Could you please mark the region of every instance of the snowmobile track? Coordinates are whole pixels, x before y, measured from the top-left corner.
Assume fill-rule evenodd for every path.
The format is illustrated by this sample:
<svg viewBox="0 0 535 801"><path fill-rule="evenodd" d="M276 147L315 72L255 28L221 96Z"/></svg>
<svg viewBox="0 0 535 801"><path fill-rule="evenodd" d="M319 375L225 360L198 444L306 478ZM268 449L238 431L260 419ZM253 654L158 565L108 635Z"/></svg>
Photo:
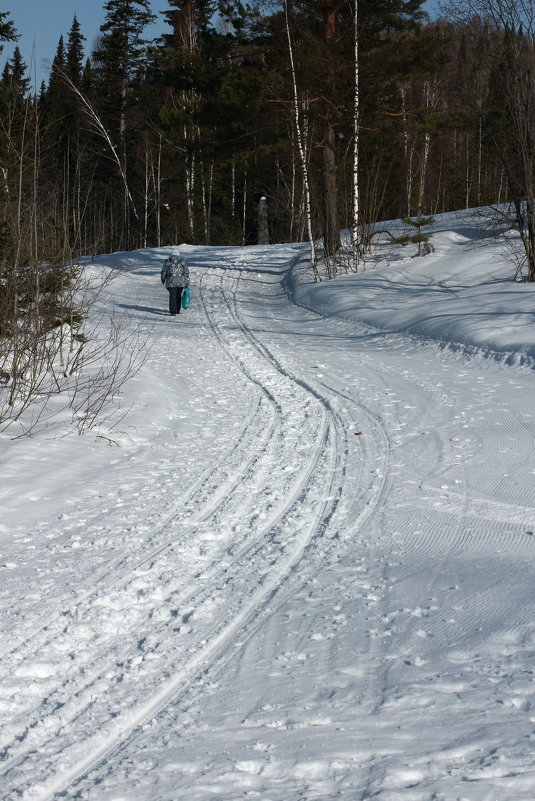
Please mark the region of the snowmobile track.
<svg viewBox="0 0 535 801"><path fill-rule="evenodd" d="M58 729L55 743L50 744L48 764L35 771L32 781L33 789L21 797L48 799L69 787L127 739L149 718L155 715L170 699L184 693L198 675L207 672L215 661L232 652L231 644L255 619L255 625L271 613L269 604L286 580L314 543L325 536L338 507L344 480L348 443L347 423L334 411L326 398L305 381L290 374L239 320L234 292L232 302L223 294L227 311L238 329L242 344L229 340L225 326L215 321L215 315L206 309L207 319L222 348L239 366L248 379L256 384L277 413L265 439L270 442L277 436L281 448L284 438L281 402L277 397L282 385L291 397L309 395L322 412L319 430L317 415L314 421L315 436L307 452L307 462L287 487L283 509L271 513L253 533L252 541L227 549L226 563L214 562L197 577L201 588L192 593L180 593L172 599L173 609L197 609L212 598L228 597L229 605L226 616L197 635L197 642L184 651L175 653L159 692L134 709L112 715L99 709L95 691L105 694L106 679L101 664L103 655L101 651L77 673L35 710L32 720L6 751L11 769L5 774L15 793L19 772L37 742L48 740L50 729ZM256 588L237 610L230 602L234 594L231 589L252 563L256 565ZM79 726L83 750L62 741L61 732L67 722L74 727ZM303 504L323 495L324 501L312 500L317 507L313 517L304 527L299 528L299 510ZM373 503L364 503L359 525L372 514L384 490L384 482L375 488ZM170 543L166 543L153 552L142 564L155 563ZM156 630L162 636L172 636L173 624L163 623ZM254 467L257 460L252 456L239 481ZM276 453L274 445L267 461L273 466ZM239 482L234 482L227 495L235 492ZM127 689L128 676L122 675L120 679ZM300 404L294 401L296 414L300 417ZM194 534L197 527L192 523L187 532ZM111 665L114 660L108 654L104 662ZM204 510L203 521L214 512ZM65 704L65 695L75 701ZM267 368L271 378L264 376ZM125 573L130 577L134 568ZM110 585L118 587L112 578Z"/></svg>
<svg viewBox="0 0 535 801"><path fill-rule="evenodd" d="M330 478L325 490L328 500L323 502L314 519L301 533L294 549L290 550L283 562L278 561L278 572L274 574L271 569L276 560L272 560L262 584L262 589L251 598L249 603L232 622L217 635L188 669L188 678L173 682L151 707L150 717L156 716L172 698L175 705L194 687L197 680L235 657L237 639L241 648L263 624L286 600L285 585L297 566L321 544L321 552L318 557L322 563L328 552L336 552L341 546L336 535L329 534L328 528L336 515L341 497L341 484L345 479L345 466L340 463L340 452L347 458L348 448L348 423L332 407L325 395L302 378L298 378L282 365L271 352L247 328L240 319L234 292L229 301L222 281L220 292L237 327L241 333L253 346L255 353L259 354L283 376L315 397L321 404L325 412L326 427L315 458L299 491L295 493L290 507L278 519L280 524L292 511L292 507L306 502L307 485L314 476L323 458L321 454L326 450L331 454L327 474ZM380 505L387 489L389 450L387 437L378 417L368 412L362 404L355 404L378 428L385 467L385 478L358 496L359 513L353 523L356 535ZM222 348L228 347L230 357L237 360L246 374L266 392L266 387L259 383L250 367L242 363L240 355L235 353L233 344L226 342L226 322L222 327L208 314L214 332L221 340ZM139 723L105 754L106 758L120 751L132 739L144 720L150 716L148 712ZM249 565L266 546L261 540L236 555ZM282 537L277 537L277 519L263 527L260 540L267 538L278 547ZM100 755L86 771L86 775L103 760ZM333 448L332 435L333 431L337 446ZM374 463L378 455L374 452ZM317 563L312 570L319 569Z"/></svg>

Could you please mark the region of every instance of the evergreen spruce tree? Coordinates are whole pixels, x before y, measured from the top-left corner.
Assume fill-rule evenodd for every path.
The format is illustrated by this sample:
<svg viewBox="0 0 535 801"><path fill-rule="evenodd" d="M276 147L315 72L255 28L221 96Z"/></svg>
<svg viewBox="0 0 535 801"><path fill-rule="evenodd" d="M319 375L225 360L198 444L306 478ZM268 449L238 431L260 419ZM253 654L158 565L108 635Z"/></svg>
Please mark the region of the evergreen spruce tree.
<svg viewBox="0 0 535 801"><path fill-rule="evenodd" d="M43 123L41 138L49 156L42 168L44 184L43 196L56 197L53 207L57 210L58 217L52 226L58 231L58 246L71 252L73 248L79 247L80 231L80 203L82 174L85 166L87 140L93 135L87 128L80 107L80 99L75 90L80 87L81 79L84 37L74 16L66 48L64 38L60 37L55 56L53 60L47 89L38 101Z"/></svg>
<svg viewBox="0 0 535 801"><path fill-rule="evenodd" d="M100 27L101 35L99 45L93 54L93 61L98 70L99 88L104 103L108 123L113 131L124 137L126 129L127 108L132 90L139 83L145 63L147 42L142 35L145 27L156 19L155 15L150 11L149 0L108 0L103 7L106 12L105 21Z"/></svg>
<svg viewBox="0 0 535 801"><path fill-rule="evenodd" d="M31 85L31 80L26 75L27 66L23 60L18 44L13 51L13 55L8 62L9 81L9 86L13 95L17 96L21 99L26 98Z"/></svg>
<svg viewBox="0 0 535 801"><path fill-rule="evenodd" d="M94 86L93 71L91 60L88 56L85 61L82 72L80 85L82 92L86 95L91 95L93 86Z"/></svg>
<svg viewBox="0 0 535 801"><path fill-rule="evenodd" d="M80 25L75 14L69 34L66 57L66 71L69 78L75 86L79 87L82 79L83 65L83 58L84 54L83 43L86 37L82 35Z"/></svg>
<svg viewBox="0 0 535 801"><path fill-rule="evenodd" d="M54 77L56 73L60 73L64 70L65 66L65 53L64 38L62 34L59 39L57 48L55 56L53 60L52 65L51 76Z"/></svg>
<svg viewBox="0 0 535 801"><path fill-rule="evenodd" d="M1 137L4 141L6 163L15 158L14 153L21 154L28 141L29 130L25 122L26 115L25 111L26 105L29 101L29 92L32 80L26 75L27 66L23 60L19 47L15 46L12 56L7 62L2 75L1 95L3 110L2 133ZM5 167L4 172L5 184L7 183L6 174L11 173L11 169Z"/></svg>
<svg viewBox="0 0 535 801"><path fill-rule="evenodd" d="M10 81L11 68L8 60L4 67L0 81L0 167L3 178L0 188L0 278L4 278L6 266L5 262L9 257L10 241L8 223L8 204L9 200L8 185L8 165L11 151L9 139L10 121L9 98L11 92ZM2 42L15 41L19 38L12 21L8 19L8 12L0 12L0 54L4 48ZM4 331L9 313L9 304L5 303L5 298L0 301L0 331Z"/></svg>
<svg viewBox="0 0 535 801"><path fill-rule="evenodd" d="M254 242L257 231L256 213L260 197L269 198L271 240L303 238L303 186L295 134L293 85L289 78L288 44L282 11L261 5L252 13L238 0L162 0L166 32L150 50L143 33L153 19L148 0L107 0L99 44L84 64L83 37L75 15L69 32L58 43L49 79L39 95L40 142L47 155L40 168L41 197L48 205L47 230L79 242L80 231L101 250L186 239L196 242ZM422 28L421 0L358 0L359 86L359 192L364 243L370 244L374 221L407 216L411 230L406 236L423 250L427 243L414 219L464 205L466 198L490 202L509 186L509 198L524 197L523 175L532 161L531 122L524 140L511 139L509 128L517 86L510 77L516 62L501 35L473 19L462 26L442 21ZM334 268L339 230L352 225L354 108L354 6L352 0L293 0L289 5L299 110L305 134L303 152L307 160L314 237L325 236L326 252ZM30 85L19 50L6 65L0 83L6 116L2 131L16 132L16 108L24 108ZM15 35L6 13L0 13L0 38ZM510 48L528 47L521 32L512 29ZM434 103L426 103L426 88L432 86ZM451 69L440 69L446 51ZM66 82L82 93L68 92Z"/></svg>
<svg viewBox="0 0 535 801"><path fill-rule="evenodd" d="M164 15L172 31L163 36L159 60L164 101L159 108L159 125L163 139L175 148L177 165L180 170L170 206L177 211L177 220L186 224L182 235L191 241L208 242L213 234L219 241L238 243L256 240L256 211L259 197L271 191L259 176L266 158L266 139L274 136L273 122L268 103L269 86L265 47L253 29L254 17L238 3L227 2L219 9L228 21L217 30L212 25L213 3L208 0L170 0Z"/></svg>
<svg viewBox="0 0 535 801"><path fill-rule="evenodd" d="M16 32L13 21L9 20L9 12L0 12L0 53L2 52L3 48L2 42L17 41L19 36Z"/></svg>
<svg viewBox="0 0 535 801"><path fill-rule="evenodd" d="M136 94L142 84L147 62L147 42L143 37L144 28L156 18L151 11L148 0L109 0L104 4L105 20L100 28L101 34L99 44L92 56L93 78L98 106L97 110L103 127L109 134L108 151L103 162L99 163L98 176L102 189L115 205L122 189L123 203L122 211L116 208L114 216L122 220L121 247L131 247L140 218L137 208L138 202L131 187L140 161L136 158L139 139L134 132L139 110ZM113 159L117 165L117 172L110 174L109 167L110 145L113 149ZM140 184L145 180L140 177Z"/></svg>
<svg viewBox="0 0 535 801"><path fill-rule="evenodd" d="M49 78L46 99L46 108L57 105L63 106L67 90L65 84L65 51L63 34L61 35L57 46L56 53L52 62ZM60 117L62 114L62 110L58 110L55 116Z"/></svg>

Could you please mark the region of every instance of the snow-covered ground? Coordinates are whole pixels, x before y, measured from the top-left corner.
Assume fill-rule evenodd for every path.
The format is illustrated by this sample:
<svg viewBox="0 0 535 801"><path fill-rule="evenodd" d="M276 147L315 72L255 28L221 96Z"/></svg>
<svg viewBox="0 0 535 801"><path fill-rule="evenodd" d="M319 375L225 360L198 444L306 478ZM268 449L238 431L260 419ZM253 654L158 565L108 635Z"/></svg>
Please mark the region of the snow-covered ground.
<svg viewBox="0 0 535 801"><path fill-rule="evenodd" d="M511 283L512 266L500 260L497 242L478 239L471 217L439 216L433 230L434 254L412 260L411 250L382 245L367 272L313 285L304 267L307 249L302 244L241 248L183 248L192 272L192 308L176 319L166 315L167 294L158 279L166 248L103 256L98 262L121 270L105 296L110 308L126 308L153 347L140 373L124 388L124 408L134 407L107 437L47 435L11 440L9 430L0 437L0 597L1 611L0 708L1 798L5 801L201 801L345 799L351 801L530 801L535 797L535 555L534 286Z"/></svg>

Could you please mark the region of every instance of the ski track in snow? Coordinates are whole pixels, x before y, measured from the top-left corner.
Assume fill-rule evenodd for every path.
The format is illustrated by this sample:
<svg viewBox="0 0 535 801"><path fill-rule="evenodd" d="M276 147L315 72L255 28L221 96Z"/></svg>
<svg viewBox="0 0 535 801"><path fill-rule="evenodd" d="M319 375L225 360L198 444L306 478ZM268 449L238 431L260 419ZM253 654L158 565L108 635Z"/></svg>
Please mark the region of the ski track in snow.
<svg viewBox="0 0 535 801"><path fill-rule="evenodd" d="M238 330L229 337L211 321L211 328L225 353L237 361L247 378L258 386L271 408L271 423L264 435L260 452L225 491L218 507L202 512L208 526L216 528L221 524L216 518L243 520L247 495L254 500L246 539L242 531L239 543L226 543L224 559L217 548L216 559L195 578L202 590L181 592L168 572L169 548L180 559L179 541L173 540L157 547L144 560L126 570L120 562L121 576L101 580L97 589L82 596L55 620L28 636L26 642L17 649L17 660L36 665L38 653L45 674L48 652L68 652L72 642L80 639L79 624L84 628L83 636L93 641L85 659L77 658L60 685L34 708L21 710L22 726L13 728L3 743L6 773L15 787L25 785L29 754L46 745L47 759L31 767L31 784L22 797L47 798L61 791L181 689L220 652L253 615L257 615L304 554L313 537L327 536L329 521L334 514L343 477L335 484L339 449L336 445L337 427L348 437L326 402L286 374L243 327L228 301L226 305ZM154 669L166 678L156 694L127 712L111 713L108 704L112 689L115 708L127 707L133 680L138 690L139 663L147 662L161 640L166 640L165 666L160 659ZM113 624L107 637L97 626L100 607L106 607L126 624L136 606L141 610L133 615L137 637L144 630L153 643L139 646L144 656L125 665L121 661L124 644ZM254 564L258 589L249 596L236 591L245 564ZM225 619L218 618L213 626L210 611L224 599L229 608ZM169 608L157 609L159 620L155 625L153 605L139 602L154 595ZM289 477L283 475L280 489L273 477L273 466L284 464ZM184 646L178 618L194 631ZM287 429L299 430L303 453L295 452L296 438L287 435ZM304 524L299 520L302 506L318 508ZM199 522L188 524L188 541L200 536ZM198 631L189 621L200 618ZM168 643L172 639L180 640L174 648ZM162 569L158 561L163 554L165 561ZM206 623L201 612L207 606ZM66 767L56 770L59 761ZM86 734L97 728L95 736Z"/></svg>
<svg viewBox="0 0 535 801"><path fill-rule="evenodd" d="M23 603L15 637L1 658L2 702L10 717L0 734L5 800L164 801L244 798L436 801L517 801L534 798L532 691L535 644L533 481L534 427L528 400L533 378L527 370L478 363L402 337L381 334L343 320L329 320L289 304L279 281L289 254L282 247L278 266L259 250L227 249L211 253L218 266L206 269L200 254L193 306L184 321L166 321L157 331L163 346L150 356L155 371L164 370L177 338L207 365L226 405L219 420L231 426L211 463L200 454L183 467L190 480L175 499L165 492L185 455L179 444L161 463L150 456L151 481L127 510L94 508L84 521L93 534L94 570L63 582L54 601L45 595ZM139 303L149 308L157 289L140 284ZM201 445L217 432L217 419L210 423ZM508 382L516 388L515 402L502 389Z"/></svg>

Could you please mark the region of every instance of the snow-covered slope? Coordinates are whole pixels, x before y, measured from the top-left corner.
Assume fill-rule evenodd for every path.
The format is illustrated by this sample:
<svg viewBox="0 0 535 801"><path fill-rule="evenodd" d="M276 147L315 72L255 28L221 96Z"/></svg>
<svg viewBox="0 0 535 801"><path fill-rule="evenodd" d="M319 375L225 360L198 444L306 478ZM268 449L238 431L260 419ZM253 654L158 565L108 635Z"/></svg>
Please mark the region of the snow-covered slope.
<svg viewBox="0 0 535 801"><path fill-rule="evenodd" d="M429 236L435 251L422 258L413 258L418 247L411 245L401 248L384 235L375 239L374 251L368 261L366 272L357 276L347 275L327 284L310 284L305 262L293 274L298 302L325 313L365 322L386 331L407 333L434 339L451 348L462 348L465 353L476 351L513 363L535 364L535 284L514 282L516 265L505 239L491 236L489 220L483 211L436 215L434 224L423 232ZM391 223L386 226L396 235L403 233L403 224Z"/></svg>
<svg viewBox="0 0 535 801"><path fill-rule="evenodd" d="M491 242L477 244L466 234L469 223L452 216L436 223L435 253L424 259L393 260L364 273L314 285L303 270L306 248L300 245L241 248L183 248L192 272L192 307L177 319L165 315L166 295L157 275L167 248L103 257L100 261L123 270L106 295L110 307L125 307L153 342L150 357L125 390L124 406L134 408L108 437L0 439L1 575L0 741L2 799L32 801L68 798L90 801L204 801L328 799L399 801L531 801L535 797L533 685L535 646L535 560L533 370L532 287L511 284Z"/></svg>

